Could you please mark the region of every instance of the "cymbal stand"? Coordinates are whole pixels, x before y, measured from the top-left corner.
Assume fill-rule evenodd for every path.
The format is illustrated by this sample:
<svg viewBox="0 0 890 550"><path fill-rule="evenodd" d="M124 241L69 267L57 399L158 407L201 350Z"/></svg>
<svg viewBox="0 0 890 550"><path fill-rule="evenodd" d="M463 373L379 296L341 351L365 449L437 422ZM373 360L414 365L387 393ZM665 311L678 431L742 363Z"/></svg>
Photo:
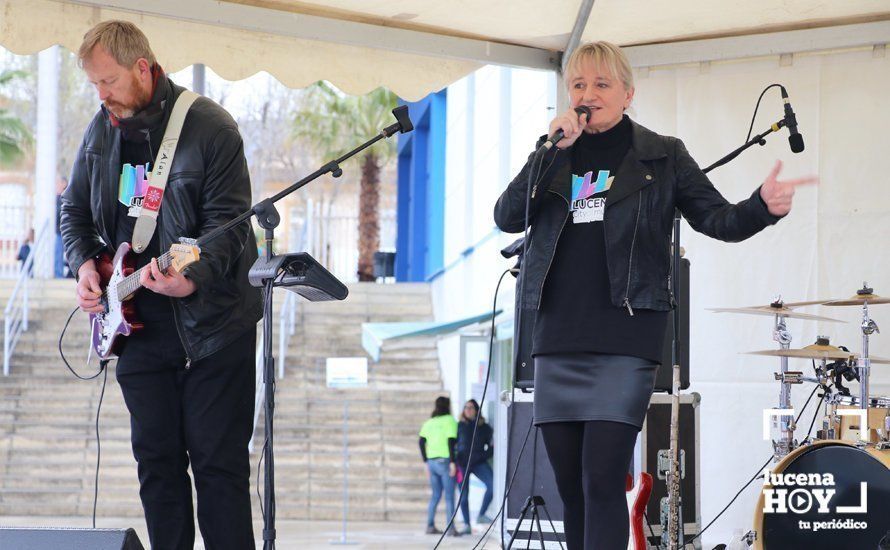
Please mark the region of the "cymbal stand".
<svg viewBox="0 0 890 550"><path fill-rule="evenodd" d="M868 304L867 300L863 302L862 311L862 322L860 326L862 333L862 350L861 355L857 363L857 367L860 384L860 408L866 410L869 408L869 382L870 370L869 347L869 338L871 334L880 332L877 323L869 317Z"/></svg>
<svg viewBox="0 0 890 550"><path fill-rule="evenodd" d="M778 440L773 440L774 456L774 461L777 462L792 451L796 446L794 439L794 431L796 427L793 415L782 415L773 418L773 426L778 428L780 434ZM791 409L791 380L788 374L788 357L780 357L780 376L781 384L779 402L779 409ZM792 341L792 335L786 324L787 315L776 314L773 338L779 344L781 349L789 349Z"/></svg>

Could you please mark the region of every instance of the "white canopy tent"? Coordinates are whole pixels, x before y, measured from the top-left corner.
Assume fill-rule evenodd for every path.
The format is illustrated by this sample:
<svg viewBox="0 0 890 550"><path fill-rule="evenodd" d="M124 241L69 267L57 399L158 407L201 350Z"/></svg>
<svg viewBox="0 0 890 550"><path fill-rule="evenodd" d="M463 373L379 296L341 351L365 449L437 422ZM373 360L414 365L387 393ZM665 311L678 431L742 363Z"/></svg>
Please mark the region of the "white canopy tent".
<svg viewBox="0 0 890 550"><path fill-rule="evenodd" d="M56 44L76 51L86 30L101 20L117 18L134 21L146 32L160 62L169 73L200 62L224 78L237 81L264 70L289 87L303 87L324 78L349 94L362 94L384 85L408 101L417 100L488 64L558 71L563 52L579 40L607 39L624 46L634 66L645 71L652 67L777 55L785 53L867 47L890 42L890 4L884 0L750 0L746 2L699 0L561 0L545 4L532 0L283 0L0 0L0 45L18 54L33 54ZM42 108L39 112L35 228L47 220L53 229L52 203L55 159L55 114ZM42 56L41 72L57 74L52 54ZM51 85L43 85L40 92L45 102L55 96Z"/></svg>
<svg viewBox="0 0 890 550"><path fill-rule="evenodd" d="M415 0L0 0L0 45L19 54L35 53L55 43L75 51L85 31L98 21L114 18L136 21L145 31L165 69L174 72L194 63L203 63L228 80L243 79L263 69L290 87L302 87L324 78L350 94L362 94L383 84L407 100L416 100L487 64L555 70L577 22L582 40L606 39L627 47L636 67L779 53L792 49L788 41L778 43L763 33L795 30L795 51L861 46L890 40L890 5L884 0L750 0L746 2L716 2L709 0L563 0L546 4L533 0L450 0L439 2ZM704 39L719 41L688 43Z"/></svg>

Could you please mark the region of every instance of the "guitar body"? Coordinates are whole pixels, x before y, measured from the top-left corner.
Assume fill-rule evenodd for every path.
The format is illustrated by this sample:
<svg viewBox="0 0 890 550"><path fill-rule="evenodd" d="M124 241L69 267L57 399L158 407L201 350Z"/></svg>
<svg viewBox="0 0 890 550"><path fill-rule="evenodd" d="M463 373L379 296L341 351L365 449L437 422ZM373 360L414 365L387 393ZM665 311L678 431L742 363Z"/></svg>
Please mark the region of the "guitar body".
<svg viewBox="0 0 890 550"><path fill-rule="evenodd" d="M642 472L637 476L636 485L632 476L628 473L626 484L626 497L629 514L629 525L630 533L627 550L648 550L648 544L644 532L644 513L652 491L653 479L649 473Z"/></svg>
<svg viewBox="0 0 890 550"><path fill-rule="evenodd" d="M143 324L136 320L135 309L131 297L141 288L140 275L143 270L149 270L147 265L135 271L135 258L129 243L121 243L112 259L106 253L97 257L97 268L100 278L100 286L103 294L101 300L104 310L101 314L90 314L91 330L91 344L96 354L103 360L113 356L118 356L125 337L143 328ZM158 267L163 274L171 267L181 273L184 268L199 259L200 249L194 239L180 238L180 243L172 245L169 252L157 257Z"/></svg>
<svg viewBox="0 0 890 550"><path fill-rule="evenodd" d="M122 243L118 248L113 259L104 253L97 259L97 270L100 276L100 286L105 295L102 304L105 309L102 313L90 315L92 343L95 353L103 360L119 354L121 346L125 337L142 328L142 324L135 319L135 308L132 300L126 300L129 296L117 296L118 283L134 272L135 260L128 243Z"/></svg>

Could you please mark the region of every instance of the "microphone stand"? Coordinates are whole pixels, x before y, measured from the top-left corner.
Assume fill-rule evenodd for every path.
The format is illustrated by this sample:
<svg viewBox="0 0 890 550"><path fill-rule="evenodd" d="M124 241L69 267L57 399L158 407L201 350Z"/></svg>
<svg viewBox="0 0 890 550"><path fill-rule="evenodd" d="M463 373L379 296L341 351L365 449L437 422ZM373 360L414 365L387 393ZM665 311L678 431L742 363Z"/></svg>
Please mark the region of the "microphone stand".
<svg viewBox="0 0 890 550"><path fill-rule="evenodd" d="M670 282L669 288L671 301L673 308L673 338L672 343L673 383L672 388L673 400L679 410L680 376L680 321L679 300L681 284L681 259L682 255L680 246L681 214L679 209L675 208L673 224L672 263ZM742 145L702 170L706 174L716 168L726 164L734 159L744 151L756 144L763 146L766 142L765 137L780 130L787 125L787 117L772 124L766 131L755 136ZM678 529L677 541L668 540L668 546L679 549L685 547L682 518L682 505L676 513L681 517L675 518ZM668 483L669 493L673 484L680 491L680 486L679 482L675 484Z"/></svg>
<svg viewBox="0 0 890 550"><path fill-rule="evenodd" d="M263 228L266 245L265 257L258 258L250 270L251 285L264 287L263 340L265 401L265 435L267 439L263 449L264 471L264 527L263 532L264 550L274 550L276 537L275 524L274 465L273 444L274 380L275 373L272 347L273 329L272 325L273 287L288 285L287 281L278 282L279 269L290 259L277 256L273 253L274 230L280 222L280 216L274 205L277 201L325 174L330 173L336 178L342 175L341 163L382 139L388 138L397 133L407 133L414 129L410 120L407 106L403 105L392 110L397 122L383 129L379 134L335 160L326 163L322 167L273 196L263 200L226 224L195 240L197 246L201 247L256 215L258 224ZM345 292L331 294L334 299L345 299Z"/></svg>

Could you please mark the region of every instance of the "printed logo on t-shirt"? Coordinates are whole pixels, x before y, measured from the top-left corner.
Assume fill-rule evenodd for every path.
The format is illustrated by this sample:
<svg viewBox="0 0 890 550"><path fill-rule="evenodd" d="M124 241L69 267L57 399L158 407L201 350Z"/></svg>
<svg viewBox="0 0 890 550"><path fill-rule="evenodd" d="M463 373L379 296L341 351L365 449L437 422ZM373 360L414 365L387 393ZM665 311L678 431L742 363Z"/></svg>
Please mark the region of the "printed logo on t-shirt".
<svg viewBox="0 0 890 550"><path fill-rule="evenodd" d="M140 214L144 198L149 185L147 175L150 174L150 163L134 166L129 163L125 163L122 168L119 183L119 201L125 206L129 207L128 216L138 218Z"/></svg>
<svg viewBox="0 0 890 550"><path fill-rule="evenodd" d="M573 223L601 222L603 220L606 201L606 195L614 180L614 176L610 176L608 170L599 170L595 182L592 177L594 172L588 171L583 177L572 174L572 199L570 207L573 217Z"/></svg>

